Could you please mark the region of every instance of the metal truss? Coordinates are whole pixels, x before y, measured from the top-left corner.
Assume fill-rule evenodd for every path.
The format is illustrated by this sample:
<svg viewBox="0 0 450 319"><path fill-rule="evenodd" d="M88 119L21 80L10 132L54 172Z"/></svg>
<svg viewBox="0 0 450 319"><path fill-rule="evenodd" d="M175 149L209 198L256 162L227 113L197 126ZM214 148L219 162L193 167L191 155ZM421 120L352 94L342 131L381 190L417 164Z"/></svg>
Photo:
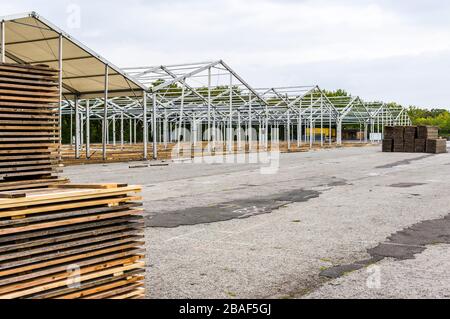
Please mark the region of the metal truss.
<svg viewBox="0 0 450 319"><path fill-rule="evenodd" d="M167 146L171 142L186 142L186 130L190 131L189 141L194 143L204 141L216 143L221 142L231 151L236 140L248 143L250 151L254 141L267 148L270 140L275 135L287 143L289 149L294 141L299 146L303 143L308 143L311 147L320 139L320 145L335 142L341 145L343 126L359 126L366 142L373 133L383 134L384 125L412 125L406 109L381 102L366 102L356 96L329 96L319 86L304 86L269 88L254 88L250 85L224 62L220 61L162 66L127 68L123 69L126 75L149 88L143 96L116 97L108 99L106 112L104 106L104 99L80 100L66 100L63 104L62 111L64 115L75 115L75 141L77 158L85 134L87 155L89 155L89 143L88 132L83 133L83 127L88 130L89 121L106 119L107 135L103 140L110 144L116 144L116 138L123 144L124 121L130 121L130 136L134 135L134 139L130 138L130 143L136 143L136 130L138 125L144 129L144 156L146 160L148 139L152 139L153 157L157 159L157 144L162 143ZM331 133L336 130L336 137Z"/></svg>

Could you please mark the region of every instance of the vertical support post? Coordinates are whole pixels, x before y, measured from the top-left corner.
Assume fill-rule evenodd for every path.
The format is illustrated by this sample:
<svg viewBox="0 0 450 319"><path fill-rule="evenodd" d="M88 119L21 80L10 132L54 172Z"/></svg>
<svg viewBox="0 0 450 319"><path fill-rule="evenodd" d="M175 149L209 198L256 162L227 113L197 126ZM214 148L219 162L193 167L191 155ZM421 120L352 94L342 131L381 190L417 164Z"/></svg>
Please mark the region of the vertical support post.
<svg viewBox="0 0 450 319"><path fill-rule="evenodd" d="M112 125L113 141L113 145L116 146L116 118L114 113L112 116Z"/></svg>
<svg viewBox="0 0 450 319"><path fill-rule="evenodd" d="M133 119L129 118L129 144L131 145L133 140L132 127L132 120Z"/></svg>
<svg viewBox="0 0 450 319"><path fill-rule="evenodd" d="M110 143L110 133L109 128L110 122L109 124L109 119L106 119L107 135L106 140L106 144L109 145Z"/></svg>
<svg viewBox="0 0 450 319"><path fill-rule="evenodd" d="M177 152L178 154L180 150L181 136L182 132L183 116L184 109L185 91L185 85L183 81L182 85L182 89L181 102L180 110L179 121L178 125L179 125L177 140L178 145L177 148ZM185 137L184 138L185 140Z"/></svg>
<svg viewBox="0 0 450 319"><path fill-rule="evenodd" d="M167 116L167 112L165 109L164 115L163 132L163 139L164 147L166 150L168 146L168 142L169 128L168 130L169 125Z"/></svg>
<svg viewBox="0 0 450 319"><path fill-rule="evenodd" d="M311 93L310 109L310 113L309 126L310 126L309 130L310 148L312 148L313 144L313 135L315 135L315 132L313 132L313 98L313 94Z"/></svg>
<svg viewBox="0 0 450 319"><path fill-rule="evenodd" d="M136 146L137 142L137 120L135 117L133 120L133 125L134 137L134 141L133 141Z"/></svg>
<svg viewBox="0 0 450 319"><path fill-rule="evenodd" d="M75 96L75 142L75 158L78 159L80 158L80 121L79 104L79 100L78 96Z"/></svg>
<svg viewBox="0 0 450 319"><path fill-rule="evenodd" d="M1 63L5 63L6 61L6 42L5 38L6 34L6 27L5 22L6 21L2 20L0 25L1 29L0 34L1 40L0 38L1 52Z"/></svg>
<svg viewBox="0 0 450 319"><path fill-rule="evenodd" d="M191 135L192 146L195 147L197 143L197 126L195 112L192 114Z"/></svg>
<svg viewBox="0 0 450 319"><path fill-rule="evenodd" d="M122 110L120 120L120 138L121 148L123 151L124 145L124 113Z"/></svg>
<svg viewBox="0 0 450 319"><path fill-rule="evenodd" d="M237 111L238 118L237 121L238 121L237 126L237 140L238 146L237 144L238 151L241 151L241 116L240 111Z"/></svg>
<svg viewBox="0 0 450 319"><path fill-rule="evenodd" d="M287 148L289 152L291 149L291 125L290 112L288 109L287 114L287 132L286 136L287 140Z"/></svg>
<svg viewBox="0 0 450 319"><path fill-rule="evenodd" d="M323 97L321 94L320 107L320 114L321 136L321 147L325 146L324 145L324 134L323 130L324 128L323 113Z"/></svg>
<svg viewBox="0 0 450 319"><path fill-rule="evenodd" d="M249 96L249 118L248 127L248 131L247 136L248 134L248 138L249 148L248 146L249 152L252 150L252 93L250 93Z"/></svg>
<svg viewBox="0 0 450 319"><path fill-rule="evenodd" d="M143 159L146 160L148 159L148 130L147 111L147 95L146 91L143 91Z"/></svg>
<svg viewBox="0 0 450 319"><path fill-rule="evenodd" d="M368 141L368 124L366 121L364 124L364 142L367 143Z"/></svg>
<svg viewBox="0 0 450 319"><path fill-rule="evenodd" d="M61 34L59 35L58 52L58 57L59 79L59 108L58 113L59 135L59 143L61 149L62 143L62 103L63 81L63 38ZM59 156L59 160L61 160L61 151L60 149ZM3 33L5 29L3 26L2 31ZM2 54L5 54L5 50L3 50ZM2 48L5 48L5 45L3 45ZM2 61L4 59L3 55L2 57ZM3 25L4 27L4 22ZM4 36L3 39L4 41Z"/></svg>
<svg viewBox="0 0 450 319"><path fill-rule="evenodd" d="M72 149L73 143L73 111L71 103L68 100L68 104L70 109L70 118L69 122L70 126L70 146Z"/></svg>
<svg viewBox="0 0 450 319"><path fill-rule="evenodd" d="M360 135L359 139L361 143L363 138L362 133L363 133L362 126L361 122L360 121L359 130L359 137ZM364 125L364 129L366 126L366 122ZM365 135L365 129L364 131L364 137Z"/></svg>
<svg viewBox="0 0 450 319"><path fill-rule="evenodd" d="M155 92L152 97L153 102L152 115L152 120L153 140L152 147L153 159L156 160L157 160L158 156L157 144L156 133L156 121L157 103L157 99L156 101L157 96L156 92Z"/></svg>
<svg viewBox="0 0 450 319"><path fill-rule="evenodd" d="M338 116L337 123L337 145L342 145L342 121Z"/></svg>
<svg viewBox="0 0 450 319"><path fill-rule="evenodd" d="M233 150L234 139L233 136L233 121L232 123L233 116L233 112L232 108L233 104L233 75L234 74L230 73L230 79L229 88L230 92L229 97L229 115L228 134L228 151L230 154Z"/></svg>
<svg viewBox="0 0 450 319"><path fill-rule="evenodd" d="M88 98L86 101L86 159L90 159L90 101Z"/></svg>
<svg viewBox="0 0 450 319"><path fill-rule="evenodd" d="M209 152L211 151L210 147L211 137L212 132L211 131L211 66L208 70L208 104L207 119L208 123L207 132L208 150Z"/></svg>
<svg viewBox="0 0 450 319"><path fill-rule="evenodd" d="M269 123L269 112L267 104L265 107L265 122L264 135L265 151L268 151L268 145L269 127L268 129Z"/></svg>
<svg viewBox="0 0 450 319"><path fill-rule="evenodd" d="M217 134L217 127L216 114L217 113L213 112L213 122L212 127L213 131L212 132L213 148L214 152L216 150Z"/></svg>
<svg viewBox="0 0 450 319"><path fill-rule="evenodd" d="M83 148L84 138L84 120L83 116L84 118L82 111L80 114L80 150L84 149Z"/></svg>
<svg viewBox="0 0 450 319"><path fill-rule="evenodd" d="M330 105L329 107L329 143L330 147L332 143L332 109Z"/></svg>
<svg viewBox="0 0 450 319"><path fill-rule="evenodd" d="M103 160L107 160L107 151L106 146L108 131L108 122L107 118L108 110L108 99L109 77L109 68L107 64L105 66L104 91L104 104L103 125L103 131L102 146Z"/></svg>

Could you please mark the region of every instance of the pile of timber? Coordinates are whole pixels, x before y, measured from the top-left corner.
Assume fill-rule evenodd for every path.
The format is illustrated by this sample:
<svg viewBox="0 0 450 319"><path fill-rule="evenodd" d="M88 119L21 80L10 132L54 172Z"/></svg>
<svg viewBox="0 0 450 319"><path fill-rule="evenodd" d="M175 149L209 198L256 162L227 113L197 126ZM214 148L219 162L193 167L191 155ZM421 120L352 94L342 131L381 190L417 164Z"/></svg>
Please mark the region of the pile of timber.
<svg viewBox="0 0 450 319"><path fill-rule="evenodd" d="M50 188L21 191L2 192L0 200L0 299L24 298L29 299L44 299L49 298L68 299L81 298L92 299L109 298L113 299L144 298L144 278L143 221L141 203L136 203L141 187L111 184L102 185L56 185Z"/></svg>
<svg viewBox="0 0 450 319"><path fill-rule="evenodd" d="M439 138L439 131L437 127L427 126L386 126L384 136L382 147L383 152L388 152L431 153L438 154L447 152L447 140Z"/></svg>
<svg viewBox="0 0 450 319"><path fill-rule="evenodd" d="M45 66L31 66L7 64L0 64L0 299L41 299L54 298L69 299L80 298L99 299L108 298L117 299L144 298L144 265L143 218L139 194L141 187L114 184L88 185L68 184L68 180L58 177L60 162L60 141L57 109L59 100L58 72Z"/></svg>
<svg viewBox="0 0 450 319"><path fill-rule="evenodd" d="M5 190L28 188L32 185L36 187L42 187L60 182L66 182L60 179L55 175L59 169L59 130L57 109L59 98L58 72L46 66L28 66L12 64L0 64L0 191Z"/></svg>

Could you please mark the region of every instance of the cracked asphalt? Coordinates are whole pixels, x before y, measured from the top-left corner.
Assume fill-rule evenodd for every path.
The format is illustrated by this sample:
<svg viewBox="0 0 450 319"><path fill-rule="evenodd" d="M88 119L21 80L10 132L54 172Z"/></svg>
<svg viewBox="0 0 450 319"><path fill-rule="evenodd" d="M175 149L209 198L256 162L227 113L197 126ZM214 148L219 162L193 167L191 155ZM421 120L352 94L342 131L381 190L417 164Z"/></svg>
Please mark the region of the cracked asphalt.
<svg viewBox="0 0 450 319"><path fill-rule="evenodd" d="M143 185L144 207L146 211L147 269L147 289L149 298L420 298L450 297L450 277L446 273L450 262L449 237L446 216L450 214L450 175L450 154L432 155L397 153L382 153L378 147L329 149L306 153L282 154L276 175L263 175L259 164L213 164L171 163L167 166L129 168L130 163L65 167L65 173L73 182L87 183L117 182ZM367 283L373 279L372 265L381 267L376 269L380 284L375 288ZM400 251L408 256L395 255Z"/></svg>

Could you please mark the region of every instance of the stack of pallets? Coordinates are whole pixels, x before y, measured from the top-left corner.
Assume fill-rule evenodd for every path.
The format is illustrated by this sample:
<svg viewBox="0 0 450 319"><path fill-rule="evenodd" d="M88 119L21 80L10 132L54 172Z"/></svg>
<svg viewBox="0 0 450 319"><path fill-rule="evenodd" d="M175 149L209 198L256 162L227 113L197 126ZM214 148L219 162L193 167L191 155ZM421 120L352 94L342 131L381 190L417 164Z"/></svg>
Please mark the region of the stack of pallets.
<svg viewBox="0 0 450 319"><path fill-rule="evenodd" d="M392 126L386 126L384 129L384 138L382 142L382 148L383 152L393 152L394 148L394 127Z"/></svg>
<svg viewBox="0 0 450 319"><path fill-rule="evenodd" d="M415 140L417 137L417 127L415 126L407 126L405 127L404 128L404 152L414 153L415 151Z"/></svg>
<svg viewBox="0 0 450 319"><path fill-rule="evenodd" d="M102 185L58 185L53 188L1 193L0 202L0 299L25 298L35 299L50 298L70 299L75 298L107 298L120 299L144 297L144 282L143 219L140 204L133 201L141 199L135 194L141 191L140 187L110 184Z"/></svg>
<svg viewBox="0 0 450 319"><path fill-rule="evenodd" d="M439 130L437 127L429 126L419 126L417 129L417 134L419 139L423 139L428 140L439 139Z"/></svg>
<svg viewBox="0 0 450 319"><path fill-rule="evenodd" d="M0 64L0 191L13 189L28 188L32 185L36 187L41 187L64 181L53 174L58 172L59 156L59 133L57 107L59 99L58 72L45 66L28 66L8 64Z"/></svg>
<svg viewBox="0 0 450 319"><path fill-rule="evenodd" d="M439 138L438 129L437 127L425 126L394 126L396 127L386 126L382 148L383 152L396 152L437 153L447 153L447 141Z"/></svg>
<svg viewBox="0 0 450 319"><path fill-rule="evenodd" d="M447 141L443 139L428 139L426 143L426 152L428 153L432 153L436 154L445 153L447 152Z"/></svg>
<svg viewBox="0 0 450 319"><path fill-rule="evenodd" d="M404 127L400 126L395 126L394 129L394 135L393 140L394 146L393 148L394 152L404 152Z"/></svg>
<svg viewBox="0 0 450 319"><path fill-rule="evenodd" d="M58 116L56 112L59 90L56 71L44 66L31 66L0 64L0 299L28 298L33 299L56 298L68 299L79 298L106 298L123 299L144 297L144 281L143 220L139 194L141 187L114 184L74 185L56 175L59 169L60 147Z"/></svg>

